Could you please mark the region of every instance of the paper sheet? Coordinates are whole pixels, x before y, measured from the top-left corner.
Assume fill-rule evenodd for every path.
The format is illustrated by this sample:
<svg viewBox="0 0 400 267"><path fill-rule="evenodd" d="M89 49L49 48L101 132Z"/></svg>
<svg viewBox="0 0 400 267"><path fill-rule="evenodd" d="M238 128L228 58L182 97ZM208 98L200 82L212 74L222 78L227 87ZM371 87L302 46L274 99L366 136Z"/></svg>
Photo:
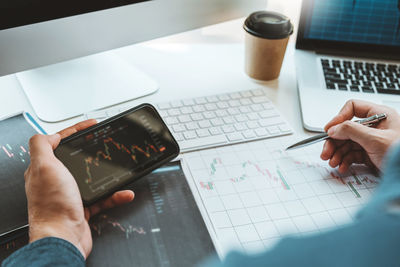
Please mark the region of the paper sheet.
<svg viewBox="0 0 400 267"><path fill-rule="evenodd" d="M195 185L215 233L222 258L229 251L233 249L240 250L250 253L258 252L269 247L285 235L306 235L328 230L334 227L351 222L358 210L370 197L380 178L371 173L367 167L359 165L352 167L348 174L342 175L319 158L322 147L322 143L289 152L283 151L286 147L300 139L290 136L206 150L184 154L183 158Z"/></svg>

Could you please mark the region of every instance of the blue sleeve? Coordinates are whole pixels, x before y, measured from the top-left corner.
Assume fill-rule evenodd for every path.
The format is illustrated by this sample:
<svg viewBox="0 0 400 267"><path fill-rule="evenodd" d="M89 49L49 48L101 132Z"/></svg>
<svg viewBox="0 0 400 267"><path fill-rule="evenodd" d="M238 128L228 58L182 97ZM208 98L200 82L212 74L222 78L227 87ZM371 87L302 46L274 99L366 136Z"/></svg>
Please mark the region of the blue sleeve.
<svg viewBox="0 0 400 267"><path fill-rule="evenodd" d="M399 251L400 245L400 146L399 146L389 154L383 180L371 200L359 213L353 223L331 231L306 237L298 237L284 238L274 248L261 254L251 256L236 252L230 253L222 263L212 260L205 264L209 266L272 266L276 267L287 266L364 266L400 266L400 255Z"/></svg>
<svg viewBox="0 0 400 267"><path fill-rule="evenodd" d="M27 245L13 253L13 254L3 261L2 267L27 266L62 266L60 267L69 266L73 267L85 266L85 259L77 248L66 240L52 237L44 238Z"/></svg>

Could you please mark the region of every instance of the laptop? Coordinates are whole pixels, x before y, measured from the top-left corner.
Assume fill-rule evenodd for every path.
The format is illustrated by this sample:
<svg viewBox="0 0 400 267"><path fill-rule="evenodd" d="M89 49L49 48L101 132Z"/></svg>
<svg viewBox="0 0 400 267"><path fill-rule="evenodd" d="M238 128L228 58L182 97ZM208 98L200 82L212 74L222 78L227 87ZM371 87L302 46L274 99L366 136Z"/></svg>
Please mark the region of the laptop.
<svg viewBox="0 0 400 267"><path fill-rule="evenodd" d="M348 99L358 99L365 100L394 107L400 112L400 0L303 0L300 22L296 46L296 64L299 95L304 128L311 131L322 131L325 124L338 113Z"/></svg>

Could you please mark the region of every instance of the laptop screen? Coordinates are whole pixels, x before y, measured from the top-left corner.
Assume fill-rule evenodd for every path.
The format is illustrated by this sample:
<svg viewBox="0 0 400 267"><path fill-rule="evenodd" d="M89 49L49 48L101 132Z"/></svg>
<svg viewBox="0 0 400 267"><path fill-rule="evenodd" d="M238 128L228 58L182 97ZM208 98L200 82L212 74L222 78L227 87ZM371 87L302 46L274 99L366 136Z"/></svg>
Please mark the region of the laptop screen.
<svg viewBox="0 0 400 267"><path fill-rule="evenodd" d="M301 28L299 31L301 41L306 40L314 40L314 46L331 44L331 48L337 48L332 43L345 45L354 44L369 45L378 47L387 46L400 48L400 0L305 0L303 4Z"/></svg>

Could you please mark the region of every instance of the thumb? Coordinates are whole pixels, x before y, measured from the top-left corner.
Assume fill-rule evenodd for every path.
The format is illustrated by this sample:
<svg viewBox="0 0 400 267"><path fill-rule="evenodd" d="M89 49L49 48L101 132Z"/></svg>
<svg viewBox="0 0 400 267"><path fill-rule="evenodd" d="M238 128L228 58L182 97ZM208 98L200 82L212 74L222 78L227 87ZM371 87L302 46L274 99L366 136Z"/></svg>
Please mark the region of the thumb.
<svg viewBox="0 0 400 267"><path fill-rule="evenodd" d="M57 134L50 135L46 138L48 138L48 141L52 147L53 150L56 149L59 144L61 140L61 138L60 134L56 133Z"/></svg>
<svg viewBox="0 0 400 267"><path fill-rule="evenodd" d="M327 132L330 137L337 140L351 140L357 143L363 147L363 148L367 147L369 142L371 138L374 134L377 129L372 128L368 127L356 122L352 121L346 121L342 123L331 127Z"/></svg>

